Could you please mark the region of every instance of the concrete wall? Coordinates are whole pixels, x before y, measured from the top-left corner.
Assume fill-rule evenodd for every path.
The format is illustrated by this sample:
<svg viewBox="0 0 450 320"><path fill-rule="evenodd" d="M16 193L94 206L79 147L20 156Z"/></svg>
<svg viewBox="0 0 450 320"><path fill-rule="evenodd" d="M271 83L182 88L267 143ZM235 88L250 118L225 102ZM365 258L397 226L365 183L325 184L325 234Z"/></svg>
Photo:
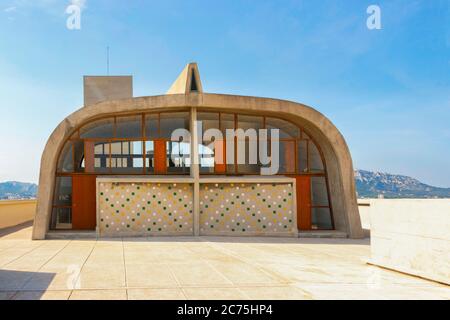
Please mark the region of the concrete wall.
<svg viewBox="0 0 450 320"><path fill-rule="evenodd" d="M371 201L377 201L375 200L365 199L361 199L359 200L358 201L358 208L361 222L361 226L365 237L367 238L370 237L370 217Z"/></svg>
<svg viewBox="0 0 450 320"><path fill-rule="evenodd" d="M103 101L132 98L133 94L133 80L132 76L84 76L84 105L86 106L94 104Z"/></svg>
<svg viewBox="0 0 450 320"><path fill-rule="evenodd" d="M7 201L0 201L0 229L11 227L27 222L32 221L34 218L37 200L15 200Z"/></svg>
<svg viewBox="0 0 450 320"><path fill-rule="evenodd" d="M445 283L450 285L450 200L420 200L416 199L384 200L370 200L370 210L371 254L370 263L402 272Z"/></svg>

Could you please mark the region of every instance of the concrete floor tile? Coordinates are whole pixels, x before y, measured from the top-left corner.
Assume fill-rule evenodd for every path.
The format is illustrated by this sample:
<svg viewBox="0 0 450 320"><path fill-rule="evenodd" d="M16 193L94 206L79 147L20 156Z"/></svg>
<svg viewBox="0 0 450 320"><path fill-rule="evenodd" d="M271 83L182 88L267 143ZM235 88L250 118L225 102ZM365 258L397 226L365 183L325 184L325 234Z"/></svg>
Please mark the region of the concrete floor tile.
<svg viewBox="0 0 450 320"><path fill-rule="evenodd" d="M152 288L159 287L177 287L177 282L174 276L170 270L166 265L158 264L126 264L126 269L127 287L148 287Z"/></svg>
<svg viewBox="0 0 450 320"><path fill-rule="evenodd" d="M313 298L309 293L294 286L284 286L278 287L265 286L261 287L239 287L240 291L253 300L310 300Z"/></svg>
<svg viewBox="0 0 450 320"><path fill-rule="evenodd" d="M68 300L69 296L70 296L71 292L70 290L66 291L23 291L19 292L15 295L13 299L16 300Z"/></svg>
<svg viewBox="0 0 450 320"><path fill-rule="evenodd" d="M91 266L87 266L85 265L82 270L79 277L79 284L82 289L103 289L124 288L126 284L125 275L125 270L123 265L119 265L101 266L97 265Z"/></svg>
<svg viewBox="0 0 450 320"><path fill-rule="evenodd" d="M183 288L183 290L189 300L244 300L249 298L237 288Z"/></svg>
<svg viewBox="0 0 450 320"><path fill-rule="evenodd" d="M127 300L127 294L126 290L73 290L70 296L69 300Z"/></svg>
<svg viewBox="0 0 450 320"><path fill-rule="evenodd" d="M207 285L211 286L218 285L232 285L232 282L226 278L206 263L194 263L190 264L169 264L169 269L173 272L179 283L183 286L190 286Z"/></svg>
<svg viewBox="0 0 450 320"><path fill-rule="evenodd" d="M269 285L286 283L287 281L280 273L278 275L271 271L267 272L258 267L241 262L225 262L221 263L213 262L209 263L212 267L223 275L228 279L235 285L248 284L269 284Z"/></svg>
<svg viewBox="0 0 450 320"><path fill-rule="evenodd" d="M171 289L161 288L159 289L128 289L128 299L131 300L187 300L181 289Z"/></svg>

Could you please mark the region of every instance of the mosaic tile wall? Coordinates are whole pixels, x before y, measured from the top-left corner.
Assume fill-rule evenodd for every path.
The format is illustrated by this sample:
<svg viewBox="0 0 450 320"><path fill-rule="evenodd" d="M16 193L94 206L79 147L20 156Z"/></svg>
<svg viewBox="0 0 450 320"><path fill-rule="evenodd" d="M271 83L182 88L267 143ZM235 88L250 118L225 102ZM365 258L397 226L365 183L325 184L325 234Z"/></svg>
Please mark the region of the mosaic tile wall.
<svg viewBox="0 0 450 320"><path fill-rule="evenodd" d="M293 186L289 184L204 184L200 186L200 234L227 233L243 235L246 234L286 233L291 232L295 222L293 218Z"/></svg>
<svg viewBox="0 0 450 320"><path fill-rule="evenodd" d="M100 236L135 235L181 234L192 234L193 230L193 189L192 185L186 184L181 184L131 183L124 183L100 182L99 187L98 203Z"/></svg>

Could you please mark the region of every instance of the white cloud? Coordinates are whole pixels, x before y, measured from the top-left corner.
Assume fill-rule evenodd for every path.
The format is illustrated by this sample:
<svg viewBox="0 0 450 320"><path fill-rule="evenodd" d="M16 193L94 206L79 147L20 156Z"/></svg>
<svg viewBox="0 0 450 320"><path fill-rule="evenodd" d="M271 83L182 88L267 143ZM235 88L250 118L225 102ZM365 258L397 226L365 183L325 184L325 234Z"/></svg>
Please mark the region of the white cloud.
<svg viewBox="0 0 450 320"><path fill-rule="evenodd" d="M17 7L15 6L11 6L3 10L4 12L9 13L16 11Z"/></svg>

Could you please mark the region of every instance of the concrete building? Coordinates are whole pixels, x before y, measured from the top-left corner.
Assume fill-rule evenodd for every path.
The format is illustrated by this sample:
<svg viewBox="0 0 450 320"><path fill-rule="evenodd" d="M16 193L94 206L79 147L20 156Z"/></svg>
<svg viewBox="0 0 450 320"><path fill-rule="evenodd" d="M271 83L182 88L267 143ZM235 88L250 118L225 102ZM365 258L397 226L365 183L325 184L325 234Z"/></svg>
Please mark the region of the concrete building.
<svg viewBox="0 0 450 320"><path fill-rule="evenodd" d="M70 235L89 234L101 237L169 235L284 236L320 235L331 236L338 234L352 238L363 238L356 197L351 156L344 138L337 129L324 115L310 107L289 101L255 97L204 93L197 65L191 62L183 71L165 95L132 98L132 77L84 77L85 105L62 121L50 136L42 156L38 200L33 230L33 239L43 239L59 234ZM262 136L227 139L212 138L205 134L210 128L225 134L226 129L278 129L279 161L276 174L262 175L260 170L267 165L249 149L254 138L260 151ZM174 140L173 132L183 128L189 135ZM257 163L242 163L238 160L242 155L244 159L257 158ZM229 147L241 143L245 152Z"/></svg>

